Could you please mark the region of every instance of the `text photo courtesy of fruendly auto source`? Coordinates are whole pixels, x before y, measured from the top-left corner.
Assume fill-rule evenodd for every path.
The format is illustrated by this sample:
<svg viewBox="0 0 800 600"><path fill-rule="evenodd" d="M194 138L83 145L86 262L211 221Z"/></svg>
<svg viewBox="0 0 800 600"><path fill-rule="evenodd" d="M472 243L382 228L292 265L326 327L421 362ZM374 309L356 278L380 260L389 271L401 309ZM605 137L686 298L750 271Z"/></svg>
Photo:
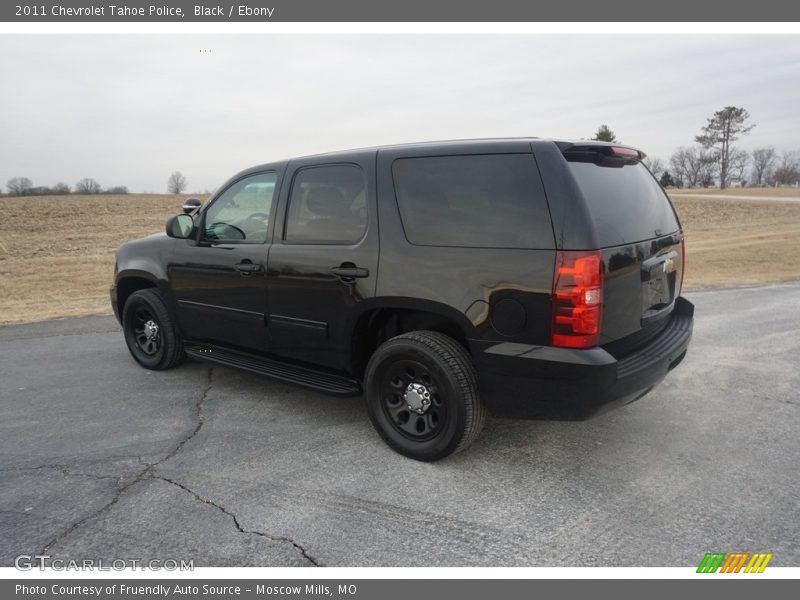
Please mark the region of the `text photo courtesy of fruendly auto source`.
<svg viewBox="0 0 800 600"><path fill-rule="evenodd" d="M689 567L704 572L800 566L798 521L800 293L800 46L796 37L732 35L144 35L0 35L0 186L0 565L25 570L85 563L173 570L220 566Z"/></svg>

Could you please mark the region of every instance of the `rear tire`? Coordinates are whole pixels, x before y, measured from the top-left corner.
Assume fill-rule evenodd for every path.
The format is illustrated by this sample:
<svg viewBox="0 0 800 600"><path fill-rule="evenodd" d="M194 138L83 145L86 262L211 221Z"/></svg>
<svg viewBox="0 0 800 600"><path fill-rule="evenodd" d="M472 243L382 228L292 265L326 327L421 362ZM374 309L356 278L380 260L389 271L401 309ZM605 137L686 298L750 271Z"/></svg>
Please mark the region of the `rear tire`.
<svg viewBox="0 0 800 600"><path fill-rule="evenodd" d="M419 461L435 461L466 448L478 437L485 420L485 409L479 398L476 374L470 358L465 349L453 339L441 333L429 331L415 331L392 338L380 346L370 359L365 376L365 395L368 413L375 428L387 444L400 454Z"/></svg>
<svg viewBox="0 0 800 600"><path fill-rule="evenodd" d="M185 358L185 352L176 326L159 291L155 289L144 289L133 293L125 302L122 321L126 343L133 358L143 367L150 370L163 370L178 366Z"/></svg>

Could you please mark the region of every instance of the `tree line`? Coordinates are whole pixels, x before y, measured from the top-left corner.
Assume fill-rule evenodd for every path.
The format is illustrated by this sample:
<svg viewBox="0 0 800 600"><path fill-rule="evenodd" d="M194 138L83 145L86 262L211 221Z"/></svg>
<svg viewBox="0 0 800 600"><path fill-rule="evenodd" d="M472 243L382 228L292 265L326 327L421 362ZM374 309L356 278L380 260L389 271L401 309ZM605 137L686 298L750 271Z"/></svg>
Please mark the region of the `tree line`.
<svg viewBox="0 0 800 600"><path fill-rule="evenodd" d="M717 185L723 189L732 185L772 186L777 185L800 185L800 151L784 151L780 153L774 146L757 148L749 152L735 146L735 142L752 130L755 124L749 123L750 115L745 108L729 106L714 113L694 138L695 145L678 147L666 162L658 157L648 157L644 162L663 187L709 187ZM618 142L614 132L605 124L599 127L592 139L610 142Z"/></svg>
<svg viewBox="0 0 800 600"><path fill-rule="evenodd" d="M98 181L92 178L84 178L80 180L72 187L65 183L60 182L52 186L35 186L29 177L13 177L6 184L7 196L17 197L22 196L41 196L74 194L79 195L94 195L101 194L116 195L129 194L127 186L122 185L103 188ZM167 185L168 193L179 194L186 190L187 179L181 172L177 171L170 175ZM0 196L3 191L0 187Z"/></svg>
<svg viewBox="0 0 800 600"><path fill-rule="evenodd" d="M663 187L710 187L716 185L723 189L734 183L743 186L749 183L755 186L800 185L800 151L784 151L780 154L774 146L761 147L748 152L734 145L743 135L747 135L756 125L747 122L751 116L745 108L728 106L712 114L694 139L695 145L678 147L666 162L658 157L648 157L644 162ZM59 183L52 187L34 186L28 177L14 177L7 182L8 196L58 195L69 194L128 194L127 186L116 186L105 189L93 178L84 178L75 184L74 191L66 183ZM187 189L187 179L179 170L168 177L167 191L172 194L180 194ZM591 139L608 142L618 142L616 135L607 124L602 124Z"/></svg>
<svg viewBox="0 0 800 600"><path fill-rule="evenodd" d="M60 182L51 187L49 186L34 186L32 180L27 177L16 177L9 179L6 185L8 196L34 196L78 194L83 195L106 194L128 194L130 190L125 186L115 186L104 188L94 179L90 178L85 178L80 180L72 187L66 183Z"/></svg>

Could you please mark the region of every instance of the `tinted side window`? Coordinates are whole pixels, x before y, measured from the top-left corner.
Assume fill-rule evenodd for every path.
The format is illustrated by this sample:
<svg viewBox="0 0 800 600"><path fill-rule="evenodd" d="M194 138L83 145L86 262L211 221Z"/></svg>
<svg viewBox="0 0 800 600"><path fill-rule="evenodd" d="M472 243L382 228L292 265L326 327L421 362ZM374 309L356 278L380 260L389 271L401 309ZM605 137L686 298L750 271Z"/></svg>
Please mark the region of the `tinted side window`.
<svg viewBox="0 0 800 600"><path fill-rule="evenodd" d="M208 241L251 243L264 243L267 239L269 219L277 176L274 172L258 174L241 179L232 185L219 196L207 210L204 219L203 238Z"/></svg>
<svg viewBox="0 0 800 600"><path fill-rule="evenodd" d="M569 162L569 167L585 198L598 235L600 247L606 247L642 241L676 232L679 228L675 215L665 193L647 169L639 163L615 168L597 165L589 162Z"/></svg>
<svg viewBox="0 0 800 600"><path fill-rule="evenodd" d="M331 242L341 243L357 241L363 236L367 222L366 179L361 168L352 164L342 164L302 168L295 176L290 195L284 238L288 241Z"/></svg>
<svg viewBox="0 0 800 600"><path fill-rule="evenodd" d="M509 248L554 248L554 242L551 222L543 187L532 154L502 154L494 155L449 156L399 159L393 163L393 178L403 225L408 241L415 245Z"/></svg>

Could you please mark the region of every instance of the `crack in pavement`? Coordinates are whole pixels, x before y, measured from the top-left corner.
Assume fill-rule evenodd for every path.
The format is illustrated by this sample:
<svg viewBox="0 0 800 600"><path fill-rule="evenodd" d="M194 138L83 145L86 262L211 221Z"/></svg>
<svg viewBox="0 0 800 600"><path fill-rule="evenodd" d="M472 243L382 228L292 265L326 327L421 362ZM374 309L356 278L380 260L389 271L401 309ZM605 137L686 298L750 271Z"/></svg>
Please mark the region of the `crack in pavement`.
<svg viewBox="0 0 800 600"><path fill-rule="evenodd" d="M93 473L75 472L76 466L59 463L46 463L40 465L16 467L0 467L0 473L33 471L50 469L60 471L64 476L75 477L86 477L100 480L105 479L115 479L120 484L124 477L123 475L100 475ZM120 459L136 459L141 465L150 466L150 463L146 463L140 455L126 455L112 455L99 459L95 459L87 462L94 463L106 463ZM90 464L84 466L91 468Z"/></svg>
<svg viewBox="0 0 800 600"><path fill-rule="evenodd" d="M207 380L207 384L201 396L195 405L195 411L196 425L194 429L189 435L179 442L175 448L161 459L149 465L147 470L154 468L173 457L191 440L197 435L204 425L205 420L205 416L203 412L203 405L213 385L213 366L210 366L208 371Z"/></svg>
<svg viewBox="0 0 800 600"><path fill-rule="evenodd" d="M207 384L195 405L195 413L196 425L192 432L181 440L174 449L157 461L150 463L145 463L145 468L140 471L129 483L119 488L113 498L106 504L91 514L75 522L45 545L39 554L44 554L54 545L85 523L105 512L117 503L126 491L138 483L147 479L158 479L184 490L202 503L213 506L232 519L235 526L240 533L260 536L273 541L291 544L310 563L314 566L323 566L320 562L309 554L305 548L287 536L277 536L254 530L247 530L243 528L237 516L218 503L203 497L183 484L160 474L157 470L158 466L177 455L183 447L199 433L205 422L203 406L213 385L213 366L209 368ZM96 476L88 474L69 473L67 465L53 464L48 464L35 467L25 467L6 469L19 471L43 469L57 469L66 475L77 476L84 476L100 478L115 478L110 476ZM139 456L135 456L141 463L145 462ZM118 483L122 477L116 477Z"/></svg>
<svg viewBox="0 0 800 600"><path fill-rule="evenodd" d="M127 484L119 488L113 498L107 503L92 513L73 523L63 531L58 534L47 543L43 547L39 554L45 554L54 545L85 523L90 520L98 516L116 504L124 493L134 485L144 479L151 467L149 466L139 473Z"/></svg>
<svg viewBox="0 0 800 600"><path fill-rule="evenodd" d="M316 558L312 557L304 547L289 537L272 535L261 531L244 529L236 515L218 503L210 499L202 497L196 492L179 482L159 474L154 473L149 476L173 485L187 492L200 502L214 507L231 518L235 526L240 533L247 534L257 535L276 542L284 542L290 544L299 551L303 558L316 567L324 566Z"/></svg>
<svg viewBox="0 0 800 600"><path fill-rule="evenodd" d="M157 466L167 460L173 457L183 448L185 444L197 435L204 424L203 405L213 384L213 365L208 369L208 379L207 384L201 396L195 405L195 411L197 423L192 432L181 440L172 451L156 462L146 464L144 468L134 476L132 480L123 486L119 487L113 498L107 503L92 513L73 523L46 543L40 553L44 554L54 545L59 542L75 530L88 521L95 518L115 505L121 498L125 492L138 483L153 475ZM40 468L57 468L64 465L44 465ZM141 458L137 457L141 463Z"/></svg>
<svg viewBox="0 0 800 600"><path fill-rule="evenodd" d="M60 464L45 464L31 467L14 467L0 468L0 473L11 472L21 472L41 470L56 470L60 472L65 476L72 477L86 477L100 480L107 479L116 479L118 486L123 476L103 475L99 475L90 473L74 472L70 471L71 466Z"/></svg>

